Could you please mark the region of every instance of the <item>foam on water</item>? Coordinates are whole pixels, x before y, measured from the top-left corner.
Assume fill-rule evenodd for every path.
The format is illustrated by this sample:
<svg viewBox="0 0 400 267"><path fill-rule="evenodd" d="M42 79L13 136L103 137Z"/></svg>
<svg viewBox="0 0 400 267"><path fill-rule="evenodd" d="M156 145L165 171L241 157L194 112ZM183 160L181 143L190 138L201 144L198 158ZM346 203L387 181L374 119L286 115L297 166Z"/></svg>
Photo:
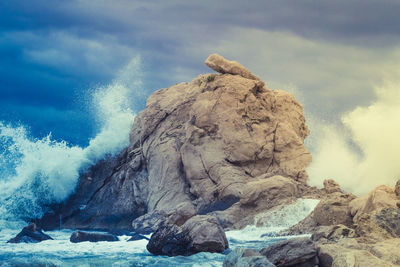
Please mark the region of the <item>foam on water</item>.
<svg viewBox="0 0 400 267"><path fill-rule="evenodd" d="M90 141L88 146L84 148L76 146L71 146L64 141L56 141L52 139L51 134L41 139L36 139L31 137L25 126L15 126L0 121L0 225L12 227L13 221L40 217L49 205L66 199L74 190L81 172L100 159L108 155L114 155L129 145L129 135L135 115L131 106L134 91L139 88L131 88L140 85L140 82L133 82L131 77L140 74L139 65L139 58L135 58L128 65L110 85L98 88L92 92L92 106L95 111L97 119L100 125L98 134ZM19 228L20 224L14 226Z"/></svg>
<svg viewBox="0 0 400 267"><path fill-rule="evenodd" d="M255 216L254 224L246 226L243 230L234 230L226 232L227 237L236 240L247 240L247 241L268 239L276 237L280 239L279 232L287 229L304 219L311 213L319 202L319 200L311 199L299 199L294 203L284 207L275 209L259 214Z"/></svg>
<svg viewBox="0 0 400 267"><path fill-rule="evenodd" d="M16 230L4 229L0 232L0 266L30 266L34 265L45 266L164 266L189 266L193 267L204 266L222 266L225 255L218 253L199 253L188 257L180 256L176 257L158 256L153 256L146 250L147 240L128 242L129 236L120 236L118 242L93 242L71 243L69 240L72 230L52 231L46 233L56 239L35 243L8 244L5 242L20 232ZM281 237L268 235L277 231L285 229L297 223L310 214L317 204L318 200L306 199L300 199L296 202L283 208L270 211L257 215L253 226L249 226L242 230L226 232L229 243L230 249L241 247L260 249L280 240L291 238L290 236Z"/></svg>

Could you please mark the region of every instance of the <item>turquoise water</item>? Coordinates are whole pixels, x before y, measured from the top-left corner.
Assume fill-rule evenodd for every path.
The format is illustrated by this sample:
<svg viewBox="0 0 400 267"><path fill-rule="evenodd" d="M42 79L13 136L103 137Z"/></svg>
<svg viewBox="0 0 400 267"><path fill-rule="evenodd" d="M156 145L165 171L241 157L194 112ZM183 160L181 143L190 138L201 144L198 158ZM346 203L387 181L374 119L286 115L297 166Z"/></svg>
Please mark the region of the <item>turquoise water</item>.
<svg viewBox="0 0 400 267"><path fill-rule="evenodd" d="M71 243L69 240L72 230L51 231L45 232L55 239L36 243L11 244L5 243L22 229L15 227L18 223L10 223L8 227L3 220L3 228L0 232L0 266L100 266L203 266L222 266L225 255L217 253L200 253L190 256L169 257L165 256L154 256L146 250L147 240L141 240L128 242L129 236L119 236L120 242L93 242ZM248 226L242 230L228 231L226 233L229 243L230 249L241 247L260 249L278 241L293 237L291 236L279 236L278 232L295 224L306 217L318 204L318 200L300 199L293 204L278 210L273 210L260 214L255 218L254 225ZM262 237L263 233L268 235Z"/></svg>

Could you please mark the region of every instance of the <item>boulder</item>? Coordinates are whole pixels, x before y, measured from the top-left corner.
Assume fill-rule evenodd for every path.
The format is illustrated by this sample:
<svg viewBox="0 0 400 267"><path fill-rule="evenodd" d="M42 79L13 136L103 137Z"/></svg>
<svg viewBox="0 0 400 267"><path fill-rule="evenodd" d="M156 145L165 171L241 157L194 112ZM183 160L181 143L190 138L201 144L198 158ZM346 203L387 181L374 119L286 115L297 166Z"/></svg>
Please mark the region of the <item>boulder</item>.
<svg viewBox="0 0 400 267"><path fill-rule="evenodd" d="M353 200L349 203L351 214L354 217L353 220L356 223L360 217L364 214L374 214L379 212L383 209L392 207L393 208L397 208L397 198L393 188L388 186L382 185L373 189L370 193L365 196L357 198Z"/></svg>
<svg viewBox="0 0 400 267"><path fill-rule="evenodd" d="M54 240L48 235L43 233L41 229L37 227L35 223L30 223L28 226L24 227L20 233L19 233L13 238L7 241L7 243L37 243L46 240Z"/></svg>
<svg viewBox="0 0 400 267"><path fill-rule="evenodd" d="M270 262L265 256L261 255L258 251L253 249L240 248L236 248L228 254L225 258L224 260L223 267L271 267L276 266Z"/></svg>
<svg viewBox="0 0 400 267"><path fill-rule="evenodd" d="M70 238L70 242L75 243L83 242L87 241L92 242L109 241L107 242L119 241L118 237L114 235L106 233L85 232L83 232L85 231L77 231L73 232Z"/></svg>
<svg viewBox="0 0 400 267"><path fill-rule="evenodd" d="M155 255L166 255L170 256L185 255L191 255L200 252L222 252L228 248L228 242L224 232L215 217L207 215L198 215L191 218L181 226L166 223L160 226L157 230L151 237L147 247L148 251Z"/></svg>
<svg viewBox="0 0 400 267"><path fill-rule="evenodd" d="M307 238L295 238L287 240L281 241L263 249L259 252L263 255L268 258L268 260L277 266L288 266L309 267L313 267L319 264L318 263L317 250L314 243L311 239Z"/></svg>
<svg viewBox="0 0 400 267"><path fill-rule="evenodd" d="M344 194L339 192L335 192L330 194L327 198L324 199L318 204L313 213L313 218L316 223L323 226L342 224L348 226L352 225L352 218L350 213L349 206L350 201L354 199L354 196L348 194Z"/></svg>
<svg viewBox="0 0 400 267"><path fill-rule="evenodd" d="M259 78L253 74L243 66L239 63L236 61L232 61L228 60L217 54L212 54L206 59L205 64L209 67L217 72L224 74L227 74L238 75L245 78L255 80L259 80Z"/></svg>

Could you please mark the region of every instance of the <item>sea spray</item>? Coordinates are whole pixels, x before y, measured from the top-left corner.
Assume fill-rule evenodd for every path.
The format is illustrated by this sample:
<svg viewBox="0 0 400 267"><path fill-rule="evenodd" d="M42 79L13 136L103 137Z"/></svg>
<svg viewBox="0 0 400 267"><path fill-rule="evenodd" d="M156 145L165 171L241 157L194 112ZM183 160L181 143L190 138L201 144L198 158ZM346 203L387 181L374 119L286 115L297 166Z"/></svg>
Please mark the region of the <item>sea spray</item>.
<svg viewBox="0 0 400 267"><path fill-rule="evenodd" d="M278 236L280 231L285 230L303 220L312 212L319 202L319 200L313 199L298 199L297 201L289 205L282 207L278 207L268 211L258 214L255 216L253 225L249 225L241 230L232 230L225 233L230 240L245 240L249 241L254 240L262 240L263 235L269 238L272 236Z"/></svg>
<svg viewBox="0 0 400 267"><path fill-rule="evenodd" d="M322 186L322 181L327 178L335 179L346 191L359 195L366 194L376 186L383 184L393 186L400 177L400 170L399 166L400 158L400 97L399 82L387 82L381 87L375 89L377 98L375 102L366 107L358 107L343 116L342 121L344 128L322 123L311 125L311 131L314 136L313 161L307 171L310 177L310 185Z"/></svg>
<svg viewBox="0 0 400 267"><path fill-rule="evenodd" d="M0 169L1 173L0 180L0 225L7 224L10 228L10 222L20 219L26 220L39 217L48 210L48 205L65 200L74 190L80 174L97 161L108 155L115 155L129 145L129 136L135 115L132 106L134 102L135 90L140 90L140 80L133 81L131 76L140 76L140 58L134 58L109 86L100 87L92 92L92 106L99 124L99 133L90 141L88 146L84 148L70 145L66 142L53 140L50 134L43 138L39 139L31 137L26 127L20 125L16 126L8 123L0 122Z"/></svg>

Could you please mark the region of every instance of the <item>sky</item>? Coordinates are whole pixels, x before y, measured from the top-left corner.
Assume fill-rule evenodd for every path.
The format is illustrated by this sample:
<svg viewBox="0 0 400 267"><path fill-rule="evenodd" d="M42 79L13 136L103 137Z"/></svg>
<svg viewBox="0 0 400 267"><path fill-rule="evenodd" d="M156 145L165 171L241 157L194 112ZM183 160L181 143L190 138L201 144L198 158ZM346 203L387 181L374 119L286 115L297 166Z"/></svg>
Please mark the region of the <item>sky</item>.
<svg viewBox="0 0 400 267"><path fill-rule="evenodd" d="M109 1L93 0L37 1L5 0L0 2L0 121L28 126L34 137L41 138L51 132L53 138L66 140L70 144L85 145L96 133L96 123L90 123L93 115L89 97L94 88L112 83L120 71L135 58L140 58L141 69L131 75L142 79L141 88L137 90L133 108L136 112L143 109L146 97L156 90L181 82L190 81L199 74L213 72L203 64L208 55L216 52L230 60L237 60L266 82L270 89L282 89L292 92L303 105L309 121L326 121L340 125L342 117L356 108L370 105L378 99L375 88L396 76L400 57L400 2L395 0L336 0L322 1L300 0L293 1L271 0L235 1L142 1L120 0Z"/></svg>

